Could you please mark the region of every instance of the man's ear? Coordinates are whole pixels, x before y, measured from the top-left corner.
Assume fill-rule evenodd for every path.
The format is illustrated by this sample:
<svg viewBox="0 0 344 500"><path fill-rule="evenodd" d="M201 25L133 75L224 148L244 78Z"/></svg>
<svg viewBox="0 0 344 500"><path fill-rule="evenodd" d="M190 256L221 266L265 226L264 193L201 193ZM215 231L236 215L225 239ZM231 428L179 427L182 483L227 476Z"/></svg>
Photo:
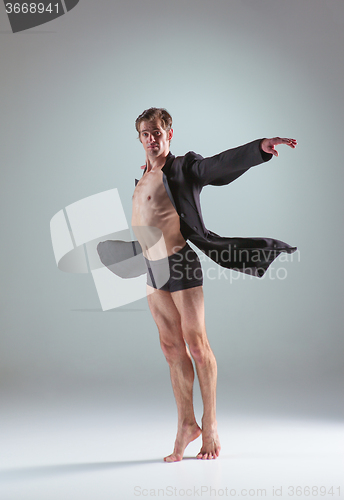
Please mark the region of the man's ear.
<svg viewBox="0 0 344 500"><path fill-rule="evenodd" d="M168 133L168 140L170 141L172 139L173 135L173 129L171 128Z"/></svg>

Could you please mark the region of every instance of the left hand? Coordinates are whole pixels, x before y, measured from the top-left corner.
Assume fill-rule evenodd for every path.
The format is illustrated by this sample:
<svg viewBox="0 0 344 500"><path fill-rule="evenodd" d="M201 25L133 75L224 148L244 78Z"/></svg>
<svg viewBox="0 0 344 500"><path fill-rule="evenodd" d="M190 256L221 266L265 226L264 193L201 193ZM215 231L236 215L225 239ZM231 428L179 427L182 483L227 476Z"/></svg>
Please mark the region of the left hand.
<svg viewBox="0 0 344 500"><path fill-rule="evenodd" d="M294 139L275 137L276 138L272 138L268 139L266 138L261 141L260 146L260 147L265 153L272 154L277 157L278 156L278 152L275 148L274 146L281 144L285 144L294 149L297 145L297 141Z"/></svg>

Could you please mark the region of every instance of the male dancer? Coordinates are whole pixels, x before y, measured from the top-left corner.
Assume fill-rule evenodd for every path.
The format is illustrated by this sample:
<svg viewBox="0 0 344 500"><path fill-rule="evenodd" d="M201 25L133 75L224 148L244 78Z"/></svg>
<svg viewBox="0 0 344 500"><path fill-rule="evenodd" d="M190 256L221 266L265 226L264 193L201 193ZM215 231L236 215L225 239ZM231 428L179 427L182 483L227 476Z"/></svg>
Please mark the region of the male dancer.
<svg viewBox="0 0 344 500"><path fill-rule="evenodd" d="M199 192L205 184L219 185L231 182L251 167L278 155L274 147L283 143L295 149L297 142L293 139L262 139L206 159L192 153L176 159L170 152L170 142L173 136L172 119L166 109L150 108L142 113L136 120L136 127L146 155L146 167L142 177L137 183L133 197L132 226L143 252L147 266L147 296L150 309L158 328L161 347L169 365L171 380L178 411L178 428L173 453L163 459L167 462L180 461L188 444L202 434L202 446L197 458L204 459L216 459L221 449L217 430L216 413L216 390L217 368L216 361L208 341L205 325L202 270L197 255L185 241L189 239L222 266L262 276L271 263L282 251L290 253L296 249L278 240L258 238L221 238L204 227L199 204ZM197 424L193 407L193 393L194 371L191 357L194 361L199 380L204 408L201 429ZM230 250L234 247L246 252L244 260L232 255L226 259L218 252L225 247ZM167 262L169 269L169 280L162 278L161 270ZM267 249L273 254L267 257L264 253ZM210 253L215 250L215 257Z"/></svg>

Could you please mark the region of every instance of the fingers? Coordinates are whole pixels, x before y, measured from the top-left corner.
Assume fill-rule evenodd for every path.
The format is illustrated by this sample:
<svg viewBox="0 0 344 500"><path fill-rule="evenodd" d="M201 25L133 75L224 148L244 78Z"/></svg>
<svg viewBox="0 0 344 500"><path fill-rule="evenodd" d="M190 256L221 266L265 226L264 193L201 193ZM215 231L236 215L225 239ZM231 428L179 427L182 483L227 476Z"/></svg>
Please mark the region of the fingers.
<svg viewBox="0 0 344 500"><path fill-rule="evenodd" d="M289 146L293 148L295 148L297 144L297 142L295 139L289 138L281 138L277 137L273 139L274 143L274 145L280 144L284 144Z"/></svg>
<svg viewBox="0 0 344 500"><path fill-rule="evenodd" d="M287 138L283 138L282 141L283 141L282 143L287 145L293 148L295 148L297 144L297 141L295 139Z"/></svg>
<svg viewBox="0 0 344 500"><path fill-rule="evenodd" d="M289 138L285 138L275 137L273 138L267 139L267 138L261 141L260 146L261 150L267 153L273 154L274 156L278 157L278 153L276 149L275 148L276 145L284 144L294 149L297 145L297 141L295 139Z"/></svg>
<svg viewBox="0 0 344 500"><path fill-rule="evenodd" d="M269 139L268 142L268 147L269 151L266 151L277 157L279 153L275 150L274 146L282 144L286 145L294 149L296 148L297 142L295 139L290 138L286 138L274 137L276 138Z"/></svg>

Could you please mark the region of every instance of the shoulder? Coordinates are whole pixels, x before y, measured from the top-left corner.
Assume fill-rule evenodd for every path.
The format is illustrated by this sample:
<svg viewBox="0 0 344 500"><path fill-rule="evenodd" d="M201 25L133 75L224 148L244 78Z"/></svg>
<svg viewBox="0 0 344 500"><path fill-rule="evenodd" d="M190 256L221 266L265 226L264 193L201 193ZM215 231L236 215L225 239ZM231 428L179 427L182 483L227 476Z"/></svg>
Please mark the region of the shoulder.
<svg viewBox="0 0 344 500"><path fill-rule="evenodd" d="M192 181L194 177L194 171L199 161L203 160L202 156L192 151L190 151L183 156L178 156L174 158L173 163L168 174L168 179L179 179L179 181L186 181L184 180Z"/></svg>
<svg viewBox="0 0 344 500"><path fill-rule="evenodd" d="M184 156L176 156L173 162L173 165L175 168L180 166L181 167L186 167L190 165L196 161L202 160L203 158L202 156L192 151L187 152Z"/></svg>
<svg viewBox="0 0 344 500"><path fill-rule="evenodd" d="M202 156L192 151L189 151L184 157L186 162L192 162L198 160L202 160L203 158Z"/></svg>

